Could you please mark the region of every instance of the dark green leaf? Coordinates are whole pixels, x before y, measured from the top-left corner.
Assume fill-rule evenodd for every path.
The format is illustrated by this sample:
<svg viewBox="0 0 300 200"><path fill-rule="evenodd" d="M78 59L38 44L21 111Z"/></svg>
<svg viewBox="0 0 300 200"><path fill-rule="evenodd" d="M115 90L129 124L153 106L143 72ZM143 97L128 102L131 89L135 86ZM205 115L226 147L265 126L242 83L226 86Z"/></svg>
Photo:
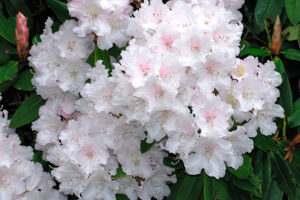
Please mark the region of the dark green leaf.
<svg viewBox="0 0 300 200"><path fill-rule="evenodd" d="M288 117L288 126L291 127L295 127L300 126L300 98L299 98L294 102L293 107L293 111L291 115L291 116Z"/></svg>
<svg viewBox="0 0 300 200"><path fill-rule="evenodd" d="M96 63L98 60L102 60L102 64L106 67L105 68L109 70L108 72L110 76L111 75L112 69L111 61L110 60L110 56L108 52L109 51L98 49L100 48L96 47L95 51L91 54L87 60L87 63L91 65L93 67L95 67Z"/></svg>
<svg viewBox="0 0 300 200"><path fill-rule="evenodd" d="M270 187L266 190L264 194L265 194L262 199L265 200L282 200L283 196L283 193L278 186L277 182L274 180L272 180Z"/></svg>
<svg viewBox="0 0 300 200"><path fill-rule="evenodd" d="M167 200L175 200L178 193L180 187L183 181L186 174L185 173L184 169L180 169L182 170L176 170L176 176L177 180L176 184L172 184L170 187L171 193L166 199Z"/></svg>
<svg viewBox="0 0 300 200"><path fill-rule="evenodd" d="M254 142L255 146L264 151L270 151L268 150L274 151L278 150L278 147L272 138L261 134L259 130L257 136L257 137L254 138Z"/></svg>
<svg viewBox="0 0 300 200"><path fill-rule="evenodd" d="M283 64L280 58L276 56L274 59L274 61L276 68L275 70L281 74L282 79L282 83L285 81L286 77L285 69Z"/></svg>
<svg viewBox="0 0 300 200"><path fill-rule="evenodd" d="M293 102L292 93L289 80L287 77L284 82L282 84L279 89L280 89L280 96L279 101L280 105L284 108L285 114L286 116L290 116L292 114L293 108ZM285 73L284 72L286 78L287 76L286 71Z"/></svg>
<svg viewBox="0 0 300 200"><path fill-rule="evenodd" d="M31 26L33 21L32 20L32 15L30 10L24 1L25 0L5 0L5 4L8 12L10 16L14 17L19 13L17 12L21 12L24 16L28 18L28 25Z"/></svg>
<svg viewBox="0 0 300 200"><path fill-rule="evenodd" d="M288 49L286 50L281 52L284 56L286 58L291 60L300 61L300 50L294 49Z"/></svg>
<svg viewBox="0 0 300 200"><path fill-rule="evenodd" d="M286 193L290 196L296 196L296 186L294 178L291 173L291 171L286 161L283 160L282 156L281 156L277 153L270 152L271 157L272 169L272 174L277 182L280 189Z"/></svg>
<svg viewBox="0 0 300 200"><path fill-rule="evenodd" d="M289 19L292 23L293 24L295 25L296 24L300 21L300 0L285 0L285 6L287 14L287 15Z"/></svg>
<svg viewBox="0 0 300 200"><path fill-rule="evenodd" d="M257 56L266 56L270 55L270 51L266 49L251 48L247 48L242 50L241 49L240 56L250 55Z"/></svg>
<svg viewBox="0 0 300 200"><path fill-rule="evenodd" d="M7 63L10 59L10 54L13 54L15 52L15 48L12 47L4 38L0 37L0 64Z"/></svg>
<svg viewBox="0 0 300 200"><path fill-rule="evenodd" d="M227 191L226 184L223 180L219 179L218 180L216 179L211 180L213 181L213 188L214 200L224 200L228 199L227 195L228 197Z"/></svg>
<svg viewBox="0 0 300 200"><path fill-rule="evenodd" d="M179 188L176 198L176 200L190 200L190 197L194 191L193 190L195 184L197 184L199 176L197 176L185 175L185 176L182 183ZM198 189L200 189L199 187Z"/></svg>
<svg viewBox="0 0 300 200"><path fill-rule="evenodd" d="M258 150L255 156L255 165L254 169L255 175L256 173L259 178L262 186L263 198L266 194L265 195L267 189L268 191L271 185L272 178L271 173L271 164L270 157L268 154Z"/></svg>
<svg viewBox="0 0 300 200"><path fill-rule="evenodd" d="M126 195L122 194L116 194L116 200L129 200L129 199Z"/></svg>
<svg viewBox="0 0 300 200"><path fill-rule="evenodd" d="M251 195L248 191L242 190L237 187L235 187L233 183L232 182L232 181L228 183L228 199L231 200L252 200L252 196Z"/></svg>
<svg viewBox="0 0 300 200"><path fill-rule="evenodd" d="M169 157L165 157L163 162L165 166L167 166L171 168L178 169L182 169L184 166L182 161L175 157L175 158L170 156Z"/></svg>
<svg viewBox="0 0 300 200"><path fill-rule="evenodd" d="M154 146L156 142L155 141L151 143L150 144L145 141L147 140L142 140L140 144L141 153L146 153L147 152Z"/></svg>
<svg viewBox="0 0 300 200"><path fill-rule="evenodd" d="M28 70L25 71L19 74L16 80L13 84L14 87L19 90L29 91L33 91L34 89L33 84L32 86L31 80L33 76L33 74Z"/></svg>
<svg viewBox="0 0 300 200"><path fill-rule="evenodd" d="M46 0L46 2L48 5L53 11L59 20L60 22L64 22L65 20L69 18L69 14L68 9L66 4L58 0Z"/></svg>
<svg viewBox="0 0 300 200"><path fill-rule="evenodd" d="M281 14L282 10L284 6L284 1L280 0L257 0L257 1L254 12L254 19L257 33L259 33L263 31L264 29L264 20L267 18L275 20L276 16Z"/></svg>
<svg viewBox="0 0 300 200"><path fill-rule="evenodd" d="M234 169L229 167L228 169L230 172L231 173L241 179L245 179L249 176L250 170L252 159L248 155L244 154L243 156L243 160L244 158L243 164L238 170L234 170Z"/></svg>
<svg viewBox="0 0 300 200"><path fill-rule="evenodd" d="M116 175L113 175L112 178L117 179L118 178L122 178L126 176L126 173L122 170L122 166L119 164L118 166Z"/></svg>
<svg viewBox="0 0 300 200"><path fill-rule="evenodd" d="M40 96L35 93L34 93L22 103L16 111L11 120L9 127L12 128L18 128L31 122L35 120L39 117L39 108L46 102Z"/></svg>
<svg viewBox="0 0 300 200"><path fill-rule="evenodd" d="M213 188L212 179L214 179L210 177L205 174L204 175L204 185L203 192L204 196L203 200L210 200L214 199Z"/></svg>
<svg viewBox="0 0 300 200"><path fill-rule="evenodd" d="M232 177L232 183L237 187L241 189L246 191L250 191L253 195L260 197L262 196L262 190L259 178L258 176L254 174L253 170L251 170L249 177L249 178L244 180L236 178L237 177Z"/></svg>
<svg viewBox="0 0 300 200"><path fill-rule="evenodd" d="M0 83L2 83L11 79L14 77L18 70L18 62L14 61L11 61L5 65L1 66L0 69Z"/></svg>
<svg viewBox="0 0 300 200"><path fill-rule="evenodd" d="M13 44L16 44L14 33L14 30L16 26L16 19L15 17L11 17L7 19L6 18L3 14L4 13L0 12L0 36L1 36L9 42Z"/></svg>

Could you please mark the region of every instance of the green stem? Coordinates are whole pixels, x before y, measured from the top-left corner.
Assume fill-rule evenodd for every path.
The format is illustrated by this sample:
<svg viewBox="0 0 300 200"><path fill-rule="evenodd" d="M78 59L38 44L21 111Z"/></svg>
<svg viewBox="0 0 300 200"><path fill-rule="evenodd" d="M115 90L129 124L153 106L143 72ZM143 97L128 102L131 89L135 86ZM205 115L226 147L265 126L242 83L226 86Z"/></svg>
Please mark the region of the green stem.
<svg viewBox="0 0 300 200"><path fill-rule="evenodd" d="M267 36L269 47L273 44L272 43L270 32L268 28L268 25L266 20L264 20L264 26Z"/></svg>
<svg viewBox="0 0 300 200"><path fill-rule="evenodd" d="M287 141L286 134L286 116L284 116L283 122L283 126L282 130L283 134L283 138L286 142Z"/></svg>

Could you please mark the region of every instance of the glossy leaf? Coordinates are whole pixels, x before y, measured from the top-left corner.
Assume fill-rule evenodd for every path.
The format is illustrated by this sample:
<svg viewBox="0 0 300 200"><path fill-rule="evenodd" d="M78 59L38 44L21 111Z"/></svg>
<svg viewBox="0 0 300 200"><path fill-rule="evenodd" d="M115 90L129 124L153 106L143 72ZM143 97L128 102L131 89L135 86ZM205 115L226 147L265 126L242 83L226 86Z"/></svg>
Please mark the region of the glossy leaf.
<svg viewBox="0 0 300 200"><path fill-rule="evenodd" d="M147 152L154 146L156 142L155 141L151 143L150 144L145 141L147 140L142 140L140 144L141 153L146 153Z"/></svg>
<svg viewBox="0 0 300 200"><path fill-rule="evenodd" d="M18 62L14 61L11 61L5 65L1 66L0 69L0 83L2 83L11 79L14 77L18 70Z"/></svg>
<svg viewBox="0 0 300 200"><path fill-rule="evenodd" d="M284 73L286 78L285 80L280 87L280 92L279 103L284 109L285 114L286 116L290 116L292 114L293 108L293 103L292 92L289 80L287 76L286 72Z"/></svg>
<svg viewBox="0 0 300 200"><path fill-rule="evenodd" d="M48 5L53 11L59 20L60 22L64 22L65 20L69 18L69 14L68 9L66 4L58 0L45 0Z"/></svg>
<svg viewBox="0 0 300 200"><path fill-rule="evenodd" d="M257 56L266 56L270 55L270 54L269 50L265 49L251 48L247 48L242 50L241 49L240 56L250 55Z"/></svg>
<svg viewBox="0 0 300 200"><path fill-rule="evenodd" d="M212 182L213 188L214 200L224 200L228 199L228 194L226 184L222 179L213 179Z"/></svg>
<svg viewBox="0 0 300 200"><path fill-rule="evenodd" d="M244 154L243 156L244 162L243 160L243 164L239 169L235 170L234 169L229 167L228 169L230 172L231 173L240 179L245 179L249 176L250 170L252 159L248 155Z"/></svg>
<svg viewBox="0 0 300 200"><path fill-rule="evenodd" d="M16 19L15 17L11 17L7 19L3 14L4 13L0 12L0 36L1 36L9 42L13 44L16 44L14 33L14 30L16 26Z"/></svg>
<svg viewBox="0 0 300 200"><path fill-rule="evenodd" d="M122 194L116 194L116 200L129 200L129 199L126 195Z"/></svg>
<svg viewBox="0 0 300 200"><path fill-rule="evenodd" d="M284 1L280 0L257 0L257 1L254 12L254 19L257 33L259 33L263 31L264 29L264 21L266 18L273 19L275 22L275 18L278 14L280 16L281 13L284 6Z"/></svg>
<svg viewBox="0 0 300 200"><path fill-rule="evenodd" d="M18 13L18 12L22 12L22 13L28 20L28 24L30 27L33 22L32 16L31 12L29 8L24 1L25 0L5 0L5 5L9 14L11 17L15 17Z"/></svg>
<svg viewBox="0 0 300 200"><path fill-rule="evenodd" d="M193 190L193 189L196 184L198 184L198 180L199 176L196 176L186 175L183 180L183 181L178 190L177 197L176 195L176 200L190 200L190 195L191 197L194 191Z"/></svg>
<svg viewBox="0 0 300 200"><path fill-rule="evenodd" d="M243 190L252 192L254 195L260 197L262 194L262 190L259 178L258 176L254 174L253 170L251 170L250 174L248 179L243 180L235 177L232 178L232 183L237 187Z"/></svg>
<svg viewBox="0 0 300 200"><path fill-rule="evenodd" d="M293 107L293 111L292 115L288 117L288 123L289 127L293 127L291 128L295 127L300 126L300 98L299 98L294 102Z"/></svg>
<svg viewBox="0 0 300 200"><path fill-rule="evenodd" d="M277 182L274 180L272 180L270 187L265 191L265 195L263 196L262 200L282 200L283 196L283 193L278 186Z"/></svg>
<svg viewBox="0 0 300 200"><path fill-rule="evenodd" d="M212 178L208 176L205 173L204 178L204 185L203 192L204 196L203 200L210 200L214 199L213 196L214 198L213 191Z"/></svg>
<svg viewBox="0 0 300 200"><path fill-rule="evenodd" d="M285 81L286 77L285 69L283 64L280 58L276 56L274 59L275 66L276 66L275 70L281 74L282 79L282 83Z"/></svg>
<svg viewBox="0 0 300 200"><path fill-rule="evenodd" d="M284 56L286 58L291 60L300 61L300 50L296 49L288 49L286 50L281 52Z"/></svg>
<svg viewBox="0 0 300 200"><path fill-rule="evenodd" d="M39 109L45 102L45 100L35 93L34 93L24 101L18 108L14 114L11 120L9 127L12 128L18 128L31 122L35 120L39 117Z"/></svg>
<svg viewBox="0 0 300 200"><path fill-rule="evenodd" d="M262 193L263 198L266 194L266 191L270 188L272 180L271 171L271 162L269 154L258 150L255 156L255 164L254 169L255 175L256 173L259 178L262 186L262 190L263 194Z"/></svg>
<svg viewBox="0 0 300 200"><path fill-rule="evenodd" d="M300 23L300 0L285 0L285 6L287 14L287 15L289 19L294 25L298 23L299 21Z"/></svg>
<svg viewBox="0 0 300 200"><path fill-rule="evenodd" d="M278 150L278 148L276 144L272 138L261 134L259 130L257 136L253 139L254 141L254 145L260 149L264 151L270 151L268 150L274 151Z"/></svg>
<svg viewBox="0 0 300 200"><path fill-rule="evenodd" d="M33 84L32 86L31 80L33 76L33 74L28 70L25 71L19 74L17 79L16 80L13 84L14 87L19 90L29 91L33 91L34 89Z"/></svg>
<svg viewBox="0 0 300 200"><path fill-rule="evenodd" d="M270 152L271 157L272 169L272 174L277 182L280 189L289 195L294 196L296 195L296 186L295 181L291 173L291 171L289 167L288 166L287 161L284 161L282 157L276 153Z"/></svg>

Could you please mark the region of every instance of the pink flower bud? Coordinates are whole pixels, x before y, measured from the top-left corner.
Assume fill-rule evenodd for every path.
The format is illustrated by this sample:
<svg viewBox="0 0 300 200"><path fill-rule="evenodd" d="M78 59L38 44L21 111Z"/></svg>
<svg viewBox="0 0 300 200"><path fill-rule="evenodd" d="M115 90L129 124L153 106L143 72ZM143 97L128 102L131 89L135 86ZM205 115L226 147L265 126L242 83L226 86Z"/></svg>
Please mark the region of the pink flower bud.
<svg viewBox="0 0 300 200"><path fill-rule="evenodd" d="M17 18L16 25L15 33L15 37L17 44L17 50L19 58L22 59L26 58L28 54L28 43L29 33L29 29L27 26L27 19L20 11L17 15L16 20Z"/></svg>

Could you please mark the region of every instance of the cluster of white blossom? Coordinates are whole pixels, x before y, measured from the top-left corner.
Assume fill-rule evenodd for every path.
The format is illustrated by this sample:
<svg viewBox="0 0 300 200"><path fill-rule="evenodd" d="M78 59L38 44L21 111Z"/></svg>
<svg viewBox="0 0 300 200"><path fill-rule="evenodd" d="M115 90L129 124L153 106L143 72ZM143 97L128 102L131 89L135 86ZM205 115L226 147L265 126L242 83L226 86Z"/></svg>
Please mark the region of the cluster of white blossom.
<svg viewBox="0 0 300 200"><path fill-rule="evenodd" d="M160 0L145 1L137 11L130 17L132 9L128 0L72 0L68 5L71 15L78 18L78 22L71 20L65 22L57 33L51 33L51 20L47 21L41 43L31 48L29 61L36 73L32 81L40 95L48 100L39 112L40 117L33 125L33 129L38 131L36 148L44 151L44 159L57 166L51 173L60 183L60 191L66 194L75 194L81 199L114 199L117 193L125 194L131 199L162 199L170 193L168 183L177 181L171 168L164 166L163 161L168 152L175 154L183 161L187 174L199 174L203 168L208 175L218 178L225 176L226 165L236 169L242 166L244 153L253 151L253 141L249 138L256 136L258 127L263 135L272 135L276 130L275 117L283 117L283 109L275 103L279 95L278 87L281 83L281 75L277 73L273 62L262 64L256 58L250 57L243 60L237 59L242 31L241 16L238 11L244 0L172 0L165 4ZM121 60L117 63L113 63L114 69L110 76L100 60L93 69L86 61L94 47L93 39L97 39L98 48L105 49L112 47L113 42L121 47L131 38L128 47L121 54ZM148 152L141 153L140 144L142 140L155 144ZM125 174L120 175L121 167Z"/></svg>
<svg viewBox="0 0 300 200"><path fill-rule="evenodd" d="M44 172L41 164L32 162L33 155L33 151L31 147L21 146L20 144L21 142L18 136L13 129L8 128L9 122L7 119L7 111L0 111L0 183L0 200L39 200L43 199L52 200L62 200L67 199L52 187L56 186L54 182L49 174Z"/></svg>

